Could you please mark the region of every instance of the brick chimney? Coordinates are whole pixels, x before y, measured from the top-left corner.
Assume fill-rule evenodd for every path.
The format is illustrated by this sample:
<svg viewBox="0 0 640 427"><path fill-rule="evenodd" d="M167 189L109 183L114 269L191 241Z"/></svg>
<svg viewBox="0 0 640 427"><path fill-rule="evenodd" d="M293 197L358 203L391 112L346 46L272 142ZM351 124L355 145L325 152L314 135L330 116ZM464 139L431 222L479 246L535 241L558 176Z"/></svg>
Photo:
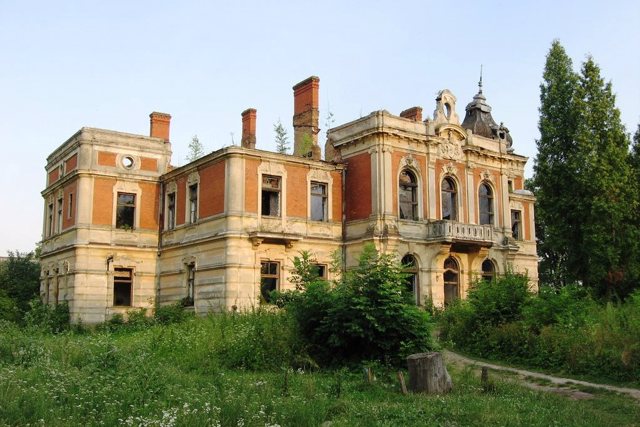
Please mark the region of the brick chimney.
<svg viewBox="0 0 640 427"><path fill-rule="evenodd" d="M242 117L242 133L241 146L244 148L248 148L255 149L256 141L256 124L257 110L253 108L249 108L241 113Z"/></svg>
<svg viewBox="0 0 640 427"><path fill-rule="evenodd" d="M165 142L168 143L170 138L170 125L171 115L165 113L157 112L152 112L150 115L150 136L164 139Z"/></svg>
<svg viewBox="0 0 640 427"><path fill-rule="evenodd" d="M293 118L294 136L294 155L305 157L309 157L315 160L320 160L321 156L321 150L318 144L318 134L320 130L318 126L319 120L319 77L312 76L293 86L294 96L294 114Z"/></svg>
<svg viewBox="0 0 640 427"><path fill-rule="evenodd" d="M416 106L405 110L400 113L400 117L401 117L415 121L422 121L422 107Z"/></svg>

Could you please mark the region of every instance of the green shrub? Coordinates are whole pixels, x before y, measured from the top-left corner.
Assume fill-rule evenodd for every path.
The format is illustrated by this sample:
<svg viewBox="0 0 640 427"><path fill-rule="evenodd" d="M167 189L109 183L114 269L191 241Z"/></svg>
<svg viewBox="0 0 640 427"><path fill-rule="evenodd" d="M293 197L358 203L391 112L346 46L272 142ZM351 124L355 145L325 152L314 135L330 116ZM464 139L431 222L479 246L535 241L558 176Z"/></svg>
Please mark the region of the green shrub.
<svg viewBox="0 0 640 427"><path fill-rule="evenodd" d="M408 354L429 350L431 346L429 315L409 301L405 294L405 274L401 265L396 259L388 255L380 255L373 246L366 246L355 269L348 271L334 287L323 281L306 274L306 263L310 260L304 254L294 260L297 277L308 277L301 281L300 291L291 292L285 307L295 320L302 338L308 346L309 354L322 364L333 365L371 360L394 364L400 364Z"/></svg>
<svg viewBox="0 0 640 427"><path fill-rule="evenodd" d="M154 318L158 323L163 324L169 324L178 323L182 322L192 315L184 309L184 305L183 300L174 304L161 306L157 306L154 314Z"/></svg>
<svg viewBox="0 0 640 427"><path fill-rule="evenodd" d="M68 303L64 302L54 305L44 304L38 299L34 299L29 302L30 309L26 313L24 317L25 324L29 327L54 333L58 333L70 329L70 315Z"/></svg>

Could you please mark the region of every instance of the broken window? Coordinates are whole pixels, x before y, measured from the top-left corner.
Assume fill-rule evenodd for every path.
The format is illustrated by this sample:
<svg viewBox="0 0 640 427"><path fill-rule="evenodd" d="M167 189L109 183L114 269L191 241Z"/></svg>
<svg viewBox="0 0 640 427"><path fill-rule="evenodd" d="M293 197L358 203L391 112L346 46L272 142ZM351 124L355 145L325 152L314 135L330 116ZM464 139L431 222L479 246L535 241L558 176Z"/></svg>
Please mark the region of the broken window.
<svg viewBox="0 0 640 427"><path fill-rule="evenodd" d="M315 182L311 182L311 219L315 221L327 221L327 207L328 201L327 188L327 184Z"/></svg>
<svg viewBox="0 0 640 427"><path fill-rule="evenodd" d="M133 269L129 268L114 268L114 273L113 306L131 306L132 298Z"/></svg>
<svg viewBox="0 0 640 427"><path fill-rule="evenodd" d="M455 182L452 178L448 177L442 181L441 190L442 215L442 219L447 220L451 220L455 221L458 219L457 210L457 191Z"/></svg>
<svg viewBox="0 0 640 427"><path fill-rule="evenodd" d="M136 195L129 193L118 193L117 196L116 227L117 228L130 229L134 229Z"/></svg>
<svg viewBox="0 0 640 427"><path fill-rule="evenodd" d="M56 226L56 230L59 234L62 230L63 209L63 200L64 199L60 198L57 201L57 209Z"/></svg>
<svg viewBox="0 0 640 427"><path fill-rule="evenodd" d="M50 237L53 233L53 212L54 208L53 203L48 204L47 212L47 216L46 235Z"/></svg>
<svg viewBox="0 0 640 427"><path fill-rule="evenodd" d="M523 236L522 235L522 230L521 211L517 210L511 210L512 237L516 240L522 240Z"/></svg>
<svg viewBox="0 0 640 427"><path fill-rule="evenodd" d="M495 267L493 263L490 259L487 259L483 261L482 266L482 280L489 282L493 281L495 274Z"/></svg>
<svg viewBox="0 0 640 427"><path fill-rule="evenodd" d="M485 183L481 183L479 190L479 202L480 224L493 224L494 211L493 206L493 193L491 187Z"/></svg>
<svg viewBox="0 0 640 427"><path fill-rule="evenodd" d="M443 276L444 280L444 290L445 298L444 302L446 306L459 297L459 269L457 261L452 257L450 257L445 260L444 265L444 272Z"/></svg>
<svg viewBox="0 0 640 427"><path fill-rule="evenodd" d="M327 270L327 266L323 264L312 264L313 267L315 267L315 270L318 278L326 279L328 277L326 276Z"/></svg>
<svg viewBox="0 0 640 427"><path fill-rule="evenodd" d="M417 303L418 301L418 265L416 260L414 256L409 253L402 258L401 262L404 268L404 273L406 274L405 281L405 286L407 294L411 295L412 300Z"/></svg>
<svg viewBox="0 0 640 427"><path fill-rule="evenodd" d="M410 220L418 220L418 215L417 180L413 172L405 169L400 173L399 182L399 202L400 218Z"/></svg>
<svg viewBox="0 0 640 427"><path fill-rule="evenodd" d="M176 218L175 213L176 215L176 196L175 192L167 194L167 230L171 230L175 228Z"/></svg>
<svg viewBox="0 0 640 427"><path fill-rule="evenodd" d="M192 224L197 222L198 216L198 183L190 185L188 188L189 190L189 222Z"/></svg>
<svg viewBox="0 0 640 427"><path fill-rule="evenodd" d="M262 215L267 216L273 216L275 217L280 216L280 203L281 181L280 177L267 175L263 175L262 178L261 211Z"/></svg>
<svg viewBox="0 0 640 427"><path fill-rule="evenodd" d="M279 263L272 261L261 261L261 276L260 287L261 297L263 301L269 303L271 300L271 292L278 289L279 281Z"/></svg>
<svg viewBox="0 0 640 427"><path fill-rule="evenodd" d="M187 265L187 294L184 303L185 306L194 306L195 286L195 273L196 271L194 262Z"/></svg>

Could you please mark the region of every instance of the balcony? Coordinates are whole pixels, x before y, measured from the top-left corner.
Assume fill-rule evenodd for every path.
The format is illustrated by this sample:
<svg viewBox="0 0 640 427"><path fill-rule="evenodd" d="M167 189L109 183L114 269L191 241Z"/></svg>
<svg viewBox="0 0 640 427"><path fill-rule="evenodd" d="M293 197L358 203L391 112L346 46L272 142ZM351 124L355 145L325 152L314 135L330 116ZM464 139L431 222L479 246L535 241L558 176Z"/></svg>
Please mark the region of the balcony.
<svg viewBox="0 0 640 427"><path fill-rule="evenodd" d="M427 228L426 239L430 241L435 241L472 246L491 247L493 243L493 233L491 225L481 225L460 223L455 221L446 220L428 221Z"/></svg>

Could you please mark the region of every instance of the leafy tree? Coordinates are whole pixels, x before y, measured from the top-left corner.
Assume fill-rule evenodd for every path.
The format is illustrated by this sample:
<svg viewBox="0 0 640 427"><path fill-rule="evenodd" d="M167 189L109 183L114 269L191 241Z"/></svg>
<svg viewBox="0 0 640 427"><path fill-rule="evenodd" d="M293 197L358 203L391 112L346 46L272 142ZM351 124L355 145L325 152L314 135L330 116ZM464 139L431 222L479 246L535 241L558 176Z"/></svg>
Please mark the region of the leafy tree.
<svg viewBox="0 0 640 427"><path fill-rule="evenodd" d="M8 251L8 259L0 263L0 299L2 299L1 305L8 310L7 313L11 312L13 316L18 311L20 315L26 312L29 308L29 302L39 295L40 281L39 283L40 269L39 264L35 261L33 252L23 253Z"/></svg>
<svg viewBox="0 0 640 427"><path fill-rule="evenodd" d="M202 144L199 140L197 135L194 135L188 147L188 153L185 159L189 162L192 162L198 159L204 155L204 148Z"/></svg>
<svg viewBox="0 0 640 427"><path fill-rule="evenodd" d="M287 131L279 119L278 122L274 124L275 139L276 145L276 152L283 154L287 154L289 150L289 139Z"/></svg>

